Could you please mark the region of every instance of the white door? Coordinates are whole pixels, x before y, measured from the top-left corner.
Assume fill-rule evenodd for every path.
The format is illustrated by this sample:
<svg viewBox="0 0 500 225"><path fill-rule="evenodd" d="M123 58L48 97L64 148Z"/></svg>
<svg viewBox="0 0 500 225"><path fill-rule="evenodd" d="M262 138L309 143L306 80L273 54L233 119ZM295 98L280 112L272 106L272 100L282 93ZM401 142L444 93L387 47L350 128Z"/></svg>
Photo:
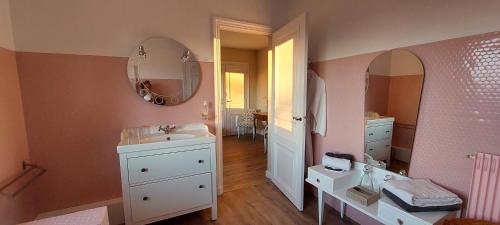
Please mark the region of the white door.
<svg viewBox="0 0 500 225"><path fill-rule="evenodd" d="M271 178L273 182L289 199L301 212L303 208L304 186L305 135L306 96L307 56L307 41L306 16L304 13L281 28L272 35L273 65L273 73L271 89L270 137L271 155L272 165Z"/></svg>
<svg viewBox="0 0 500 225"><path fill-rule="evenodd" d="M224 111L223 126L223 136L232 135L236 135L236 116L241 114L245 108L248 108L249 86L249 77L248 75L249 67L247 63L228 62L223 62L221 70L224 81L223 84L223 95L224 103L223 107Z"/></svg>

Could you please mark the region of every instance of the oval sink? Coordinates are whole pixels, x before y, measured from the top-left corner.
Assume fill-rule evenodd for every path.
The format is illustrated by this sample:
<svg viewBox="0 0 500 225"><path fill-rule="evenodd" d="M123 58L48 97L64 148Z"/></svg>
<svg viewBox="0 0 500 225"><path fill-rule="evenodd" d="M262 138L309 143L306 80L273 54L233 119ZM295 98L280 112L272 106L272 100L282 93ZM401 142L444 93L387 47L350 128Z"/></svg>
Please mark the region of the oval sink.
<svg viewBox="0 0 500 225"><path fill-rule="evenodd" d="M192 134L163 134L165 135L151 136L142 138L141 141L143 143L148 143L159 142L168 141L181 140L188 139L196 137L196 135Z"/></svg>

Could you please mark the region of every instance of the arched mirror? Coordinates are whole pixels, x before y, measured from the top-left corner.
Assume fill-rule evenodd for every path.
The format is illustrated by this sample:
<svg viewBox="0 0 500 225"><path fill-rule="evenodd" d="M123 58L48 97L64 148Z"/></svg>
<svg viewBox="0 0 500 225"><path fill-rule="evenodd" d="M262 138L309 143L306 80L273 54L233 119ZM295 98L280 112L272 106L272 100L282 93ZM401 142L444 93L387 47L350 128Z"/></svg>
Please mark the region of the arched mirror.
<svg viewBox="0 0 500 225"><path fill-rule="evenodd" d="M138 95L145 100L154 104L167 106L180 104L191 98L195 93L199 87L201 80L201 72L200 65L191 51L182 44L174 40L167 38L150 38L143 42L134 49L131 54L128 61L128 77L133 88Z"/></svg>
<svg viewBox="0 0 500 225"><path fill-rule="evenodd" d="M412 53L406 50L393 50L384 53L376 57L370 64L366 71L365 106L365 162L376 166L406 175L408 170L412 153L424 78L424 68L422 63L419 58Z"/></svg>

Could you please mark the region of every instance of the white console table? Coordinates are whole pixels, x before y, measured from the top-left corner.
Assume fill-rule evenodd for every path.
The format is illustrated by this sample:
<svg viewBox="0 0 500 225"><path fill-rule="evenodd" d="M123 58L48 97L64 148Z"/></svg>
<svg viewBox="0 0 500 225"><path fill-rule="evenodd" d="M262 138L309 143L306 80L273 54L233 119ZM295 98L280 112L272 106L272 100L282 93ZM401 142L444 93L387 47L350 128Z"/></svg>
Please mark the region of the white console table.
<svg viewBox="0 0 500 225"><path fill-rule="evenodd" d="M325 169L322 165L313 166L308 168L308 175L306 181L314 186L318 189L318 220L320 225L323 223L324 201L324 193L334 197L340 201L340 212L342 219L344 216L345 206L348 205L368 216L384 224L397 225L423 225L440 224L446 219L459 217L461 211L449 212L421 212L411 213L407 212L394 203L387 197L382 194L381 198L376 202L368 206L365 206L347 197L346 192L349 188L359 185L362 174L362 169L365 164L356 162L353 170L341 173ZM374 181L374 186L378 189L380 185L384 182L384 178L389 177L396 180L411 179L395 173L377 168L373 168L372 176Z"/></svg>

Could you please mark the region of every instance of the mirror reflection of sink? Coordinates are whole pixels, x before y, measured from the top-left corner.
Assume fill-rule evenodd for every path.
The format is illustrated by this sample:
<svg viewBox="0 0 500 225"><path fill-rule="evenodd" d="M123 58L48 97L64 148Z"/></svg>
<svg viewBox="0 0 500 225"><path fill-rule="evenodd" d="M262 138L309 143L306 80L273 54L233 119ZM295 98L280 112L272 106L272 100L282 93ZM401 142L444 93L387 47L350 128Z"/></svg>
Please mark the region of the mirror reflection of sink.
<svg viewBox="0 0 500 225"><path fill-rule="evenodd" d="M171 141L188 139L196 137L196 135L192 134L179 134L173 133L175 134L166 134L150 136L143 137L141 140L142 143L151 143L156 142Z"/></svg>

